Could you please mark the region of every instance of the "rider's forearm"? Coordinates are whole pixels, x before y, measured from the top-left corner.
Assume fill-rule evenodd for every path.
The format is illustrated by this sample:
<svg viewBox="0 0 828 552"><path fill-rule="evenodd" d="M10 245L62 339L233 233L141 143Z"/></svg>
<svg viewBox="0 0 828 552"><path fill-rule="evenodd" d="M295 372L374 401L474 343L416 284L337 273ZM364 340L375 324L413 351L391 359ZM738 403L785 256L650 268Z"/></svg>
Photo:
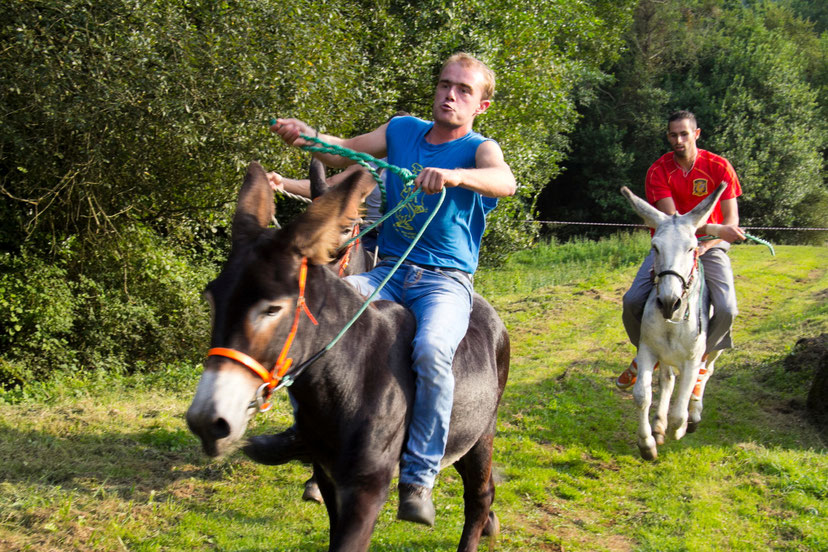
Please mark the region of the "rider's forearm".
<svg viewBox="0 0 828 552"><path fill-rule="evenodd" d="M457 169L459 175L461 187L469 189L487 197L499 198L514 195L516 188L516 182L513 174L508 166L500 166L496 167L492 167L468 169Z"/></svg>

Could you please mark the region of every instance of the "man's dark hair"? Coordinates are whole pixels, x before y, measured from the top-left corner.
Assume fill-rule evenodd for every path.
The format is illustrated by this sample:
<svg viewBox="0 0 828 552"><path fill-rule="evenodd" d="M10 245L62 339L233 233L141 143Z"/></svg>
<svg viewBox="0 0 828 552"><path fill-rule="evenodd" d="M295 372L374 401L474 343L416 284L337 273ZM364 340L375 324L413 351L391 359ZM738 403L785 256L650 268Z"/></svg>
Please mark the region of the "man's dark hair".
<svg viewBox="0 0 828 552"><path fill-rule="evenodd" d="M687 110L678 110L671 114L668 119L668 129L670 124L674 121L684 120L685 119L689 120L694 128L698 128L697 121L695 115L691 112Z"/></svg>

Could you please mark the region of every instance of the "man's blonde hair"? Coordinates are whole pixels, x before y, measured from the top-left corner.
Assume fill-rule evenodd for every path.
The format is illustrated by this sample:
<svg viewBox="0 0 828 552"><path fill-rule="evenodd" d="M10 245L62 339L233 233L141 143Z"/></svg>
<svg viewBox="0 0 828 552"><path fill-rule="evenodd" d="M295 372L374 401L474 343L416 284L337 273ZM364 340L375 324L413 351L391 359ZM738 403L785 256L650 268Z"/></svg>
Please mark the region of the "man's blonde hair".
<svg viewBox="0 0 828 552"><path fill-rule="evenodd" d="M466 68L471 68L478 69L482 74L484 79L483 83L482 100L489 100L493 97L495 90L495 74L486 64L474 57L464 52L460 52L454 54L446 60L441 69L441 75L447 66L457 63Z"/></svg>

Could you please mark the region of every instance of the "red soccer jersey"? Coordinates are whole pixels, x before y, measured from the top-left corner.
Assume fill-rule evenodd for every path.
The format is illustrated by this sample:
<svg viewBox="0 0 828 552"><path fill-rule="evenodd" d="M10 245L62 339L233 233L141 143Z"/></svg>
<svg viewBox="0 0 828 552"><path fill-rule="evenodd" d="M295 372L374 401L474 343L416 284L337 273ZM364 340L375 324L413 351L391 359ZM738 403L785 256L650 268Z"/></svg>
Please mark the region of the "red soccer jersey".
<svg viewBox="0 0 828 552"><path fill-rule="evenodd" d="M730 184L721 197L721 200L737 198L742 192L738 178L731 164L724 158L708 151L699 149L694 165L690 172L685 175L682 168L675 161L673 152L667 153L657 160L648 170L645 182L646 199L653 205L658 201L668 197L673 198L678 214L684 214L691 210L706 197L715 191L722 181ZM720 224L723 220L720 201L711 213L707 223Z"/></svg>

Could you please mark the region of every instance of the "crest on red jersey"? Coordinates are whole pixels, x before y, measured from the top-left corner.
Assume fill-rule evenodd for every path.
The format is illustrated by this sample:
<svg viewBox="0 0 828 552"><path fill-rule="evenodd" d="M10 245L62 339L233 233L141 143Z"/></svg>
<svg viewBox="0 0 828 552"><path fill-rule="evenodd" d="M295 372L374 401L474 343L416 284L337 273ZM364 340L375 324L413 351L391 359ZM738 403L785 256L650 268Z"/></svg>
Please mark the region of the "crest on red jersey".
<svg viewBox="0 0 828 552"><path fill-rule="evenodd" d="M693 182L693 195L705 197L704 196L708 195L708 181L705 179L695 179Z"/></svg>

